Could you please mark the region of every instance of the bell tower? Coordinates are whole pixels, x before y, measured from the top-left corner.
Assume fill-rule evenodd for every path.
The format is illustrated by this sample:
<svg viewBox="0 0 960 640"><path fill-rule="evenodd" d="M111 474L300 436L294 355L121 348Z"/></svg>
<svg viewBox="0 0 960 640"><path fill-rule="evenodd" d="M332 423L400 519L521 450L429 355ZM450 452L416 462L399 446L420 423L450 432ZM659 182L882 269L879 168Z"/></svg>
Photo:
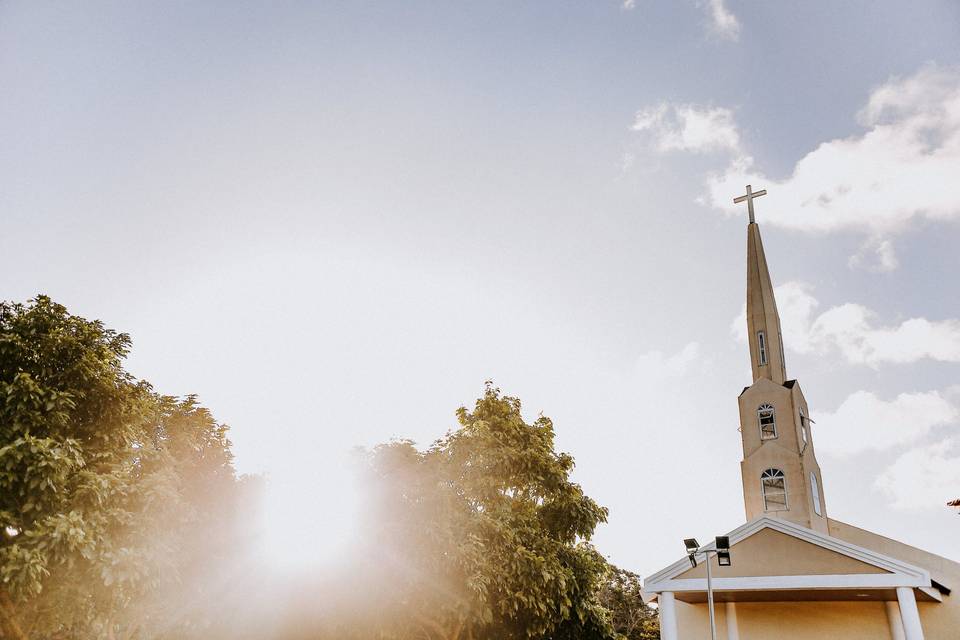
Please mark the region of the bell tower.
<svg viewBox="0 0 960 640"><path fill-rule="evenodd" d="M746 312L750 358L753 383L739 395L740 427L743 449L741 468L746 514L748 521L764 515L786 519L828 535L827 516L821 474L814 451L809 408L797 381L787 379L780 321L759 228L754 218L753 199L766 194L765 189L754 193L748 184L746 194L735 199L734 203L747 202L750 220L747 229L747 289Z"/></svg>

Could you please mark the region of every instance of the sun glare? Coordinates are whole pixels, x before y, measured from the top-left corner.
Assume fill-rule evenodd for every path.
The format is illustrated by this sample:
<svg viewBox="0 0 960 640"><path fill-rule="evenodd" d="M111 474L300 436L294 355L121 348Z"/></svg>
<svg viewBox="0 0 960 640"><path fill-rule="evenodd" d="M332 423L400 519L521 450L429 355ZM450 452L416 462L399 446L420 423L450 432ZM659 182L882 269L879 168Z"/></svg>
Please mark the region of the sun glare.
<svg viewBox="0 0 960 640"><path fill-rule="evenodd" d="M356 534L357 508L357 496L352 472L344 462L315 465L311 468L299 471L285 470L269 474L264 515L264 549L267 559L275 568L292 572L307 571L338 563L347 554L351 541Z"/></svg>

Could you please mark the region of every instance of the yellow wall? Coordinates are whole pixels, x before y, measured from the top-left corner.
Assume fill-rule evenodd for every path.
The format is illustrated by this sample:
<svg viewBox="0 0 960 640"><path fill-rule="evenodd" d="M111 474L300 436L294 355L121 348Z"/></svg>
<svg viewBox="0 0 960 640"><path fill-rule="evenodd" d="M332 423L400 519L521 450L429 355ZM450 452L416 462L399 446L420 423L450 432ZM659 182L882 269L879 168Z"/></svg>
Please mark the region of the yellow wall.
<svg viewBox="0 0 960 640"><path fill-rule="evenodd" d="M740 640L890 640L890 636L884 602L786 602L782 603L736 603ZM706 604L689 604L677 602L678 631L680 640L710 640L708 613ZM727 640L726 627L725 604L715 605L718 640ZM927 633L926 640L955 640L957 636L934 636Z"/></svg>

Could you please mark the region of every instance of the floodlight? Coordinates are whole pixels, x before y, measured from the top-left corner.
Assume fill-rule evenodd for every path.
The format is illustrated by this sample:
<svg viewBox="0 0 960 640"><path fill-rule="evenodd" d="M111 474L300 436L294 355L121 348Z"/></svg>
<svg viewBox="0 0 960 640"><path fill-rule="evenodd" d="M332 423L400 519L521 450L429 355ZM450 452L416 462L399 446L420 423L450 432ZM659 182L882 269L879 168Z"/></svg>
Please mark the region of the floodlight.
<svg viewBox="0 0 960 640"><path fill-rule="evenodd" d="M683 539L687 552L689 560L693 568L697 566L696 554L699 549L699 544L695 538Z"/></svg>
<svg viewBox="0 0 960 640"><path fill-rule="evenodd" d="M731 566L731 561L729 537L727 536L717 536L715 542L718 565L721 566Z"/></svg>

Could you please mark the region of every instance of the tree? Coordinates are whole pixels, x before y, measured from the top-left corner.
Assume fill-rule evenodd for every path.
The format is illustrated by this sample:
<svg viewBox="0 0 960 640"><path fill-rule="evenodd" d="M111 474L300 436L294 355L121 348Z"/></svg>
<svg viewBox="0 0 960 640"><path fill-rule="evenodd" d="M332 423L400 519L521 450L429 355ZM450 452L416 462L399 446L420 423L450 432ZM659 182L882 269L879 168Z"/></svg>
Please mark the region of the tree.
<svg viewBox="0 0 960 640"><path fill-rule="evenodd" d="M604 607L611 612L611 622L614 629L623 640L660 640L659 621L656 611L645 604L642 597L640 577L633 573L610 565L600 593L600 600Z"/></svg>
<svg viewBox="0 0 960 640"><path fill-rule="evenodd" d="M249 545L244 533L247 528L244 523L252 514L256 487L247 482L240 483L235 475L226 426L218 423L207 409L199 405L195 395L180 399L168 396L156 396L156 417L150 424L146 443L137 443L136 450L145 454L140 474L130 480L133 486L144 492L145 502L135 513L129 537L124 541L127 547L148 554L144 564L156 572L147 580L138 581L138 590L116 610L113 627L127 638L139 634L144 637L173 638L210 637L213 631L230 623L223 583L224 577L234 575Z"/></svg>
<svg viewBox="0 0 960 640"><path fill-rule="evenodd" d="M553 423L543 415L529 425L522 419L520 402L489 385L472 410L457 411L459 427L422 451L408 441L391 442L362 453L361 466L367 509L357 556L340 575L326 573L312 584L273 582L247 551L254 536L261 481L235 476L227 431L195 397L162 396L123 369L130 337L74 315L43 295L25 304L0 303L0 637L4 640L164 640L206 638L316 637L412 640L633 640L646 637L635 575L611 568L589 543L595 528L608 515L569 478L575 462L568 454L555 452ZM280 603L289 603L290 615L275 615ZM319 602L328 604L315 622Z"/></svg>
<svg viewBox="0 0 960 640"><path fill-rule="evenodd" d="M568 637L575 627L583 638L615 638L607 614L598 597L607 566L603 559L588 542L598 523L605 521L607 513L569 479L575 462L568 454L555 452L553 423L543 415L530 425L522 419L520 400L503 396L489 384L471 412L462 407L457 413L460 427L421 452L408 440L382 445L367 453L365 461L369 501L368 520L363 528L369 535L361 555L368 560L357 581L362 595L352 603L357 616L365 618L366 627L361 634L395 638L456 639L512 639ZM357 629L356 617L347 626Z"/></svg>
<svg viewBox="0 0 960 640"><path fill-rule="evenodd" d="M158 613L169 608L171 592L193 593L197 580L181 590L174 588L191 565L210 572L220 536L212 533L225 523L224 510L230 510L235 480L226 432L191 396L184 400L156 395L148 383L134 379L122 366L130 345L130 337L79 317L42 295L26 304L0 303L0 638L82 638L183 637L198 618L185 611L172 618Z"/></svg>

